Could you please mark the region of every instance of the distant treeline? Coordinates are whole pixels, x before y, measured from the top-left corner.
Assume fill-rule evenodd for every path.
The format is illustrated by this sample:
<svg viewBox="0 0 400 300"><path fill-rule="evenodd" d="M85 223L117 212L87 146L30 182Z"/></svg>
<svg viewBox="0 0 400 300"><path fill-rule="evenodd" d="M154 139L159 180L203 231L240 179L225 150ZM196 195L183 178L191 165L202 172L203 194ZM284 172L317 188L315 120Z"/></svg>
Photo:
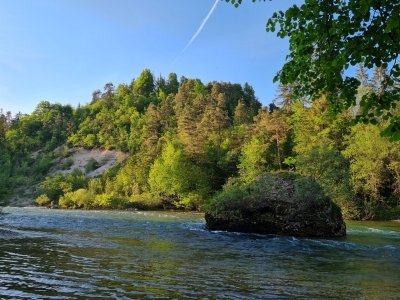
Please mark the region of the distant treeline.
<svg viewBox="0 0 400 300"><path fill-rule="evenodd" d="M280 86L276 101L267 108L261 106L252 87L247 83L243 85L220 82L202 83L199 79L178 78L173 72L166 78L157 78L147 69L129 84L106 84L103 90L94 91L91 103L74 108L69 105L53 104L43 100L31 115L0 113L0 194L3 198L12 193L15 187L39 183L38 203L42 205L59 205L74 208L124 208L128 207L201 209L203 203L226 185L251 183L262 173L283 170L296 172L319 183L327 194L341 207L347 218L368 219L381 216L383 211L395 214L400 202L400 145L380 136L380 130L385 124L385 119L376 124L355 124L354 119L358 112L357 104L350 110L333 113L324 97L310 103L305 98L297 99L291 92L291 86ZM56 156L68 156L68 149L64 146L73 147L117 149L128 154L128 158L98 178L89 179L81 172L75 171L68 175L46 176ZM385 71L378 68L370 81L360 67L359 74L361 83L360 96L371 91L378 91ZM400 105L391 113L399 114Z"/></svg>

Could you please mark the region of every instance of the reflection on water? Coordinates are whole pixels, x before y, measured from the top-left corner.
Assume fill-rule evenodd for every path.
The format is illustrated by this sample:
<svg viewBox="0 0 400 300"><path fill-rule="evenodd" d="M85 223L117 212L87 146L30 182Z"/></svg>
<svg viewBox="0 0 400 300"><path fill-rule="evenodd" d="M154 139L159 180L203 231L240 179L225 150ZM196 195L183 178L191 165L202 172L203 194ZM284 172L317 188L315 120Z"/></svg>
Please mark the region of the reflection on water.
<svg viewBox="0 0 400 300"><path fill-rule="evenodd" d="M32 208L6 208L0 218L0 299L7 299L142 299L172 298L177 299L287 299L293 298L316 299L396 299L400 293L400 224L395 222L379 223L355 222L348 224L348 237L340 239L300 239L291 237L267 236L205 231L203 216L199 214L163 212L113 212L48 210Z"/></svg>

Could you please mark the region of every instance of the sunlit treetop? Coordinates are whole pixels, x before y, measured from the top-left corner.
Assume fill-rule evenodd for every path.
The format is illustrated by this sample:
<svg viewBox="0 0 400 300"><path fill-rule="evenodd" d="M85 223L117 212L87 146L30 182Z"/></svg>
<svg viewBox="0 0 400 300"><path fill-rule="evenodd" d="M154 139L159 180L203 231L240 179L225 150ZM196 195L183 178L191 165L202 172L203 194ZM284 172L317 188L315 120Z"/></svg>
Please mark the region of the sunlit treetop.
<svg viewBox="0 0 400 300"><path fill-rule="evenodd" d="M354 76L350 75L349 69L359 64L363 64L367 69L382 67L388 71L383 83L382 92L378 93L372 91L363 95L360 104L362 114L358 116L359 120L373 123L377 123L383 119L388 123L383 133L395 140L400 140L400 116L398 110L400 95L400 67L398 63L400 48L400 1L393 0L305 0L301 6L294 5L285 11L275 12L267 22L266 31L275 32L279 38L289 38L289 48L290 52L285 63L274 79L284 84L295 83L295 93L299 96L308 96L315 100L325 93L335 110L340 111L356 105L356 96L360 81ZM241 4L242 0L225 0L237 6Z"/></svg>

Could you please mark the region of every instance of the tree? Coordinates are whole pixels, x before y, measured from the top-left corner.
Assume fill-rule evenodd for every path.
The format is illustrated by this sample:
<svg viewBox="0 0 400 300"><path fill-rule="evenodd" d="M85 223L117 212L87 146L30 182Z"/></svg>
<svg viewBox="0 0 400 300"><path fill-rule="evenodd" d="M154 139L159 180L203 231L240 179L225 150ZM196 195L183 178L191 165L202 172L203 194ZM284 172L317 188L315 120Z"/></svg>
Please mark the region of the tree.
<svg viewBox="0 0 400 300"><path fill-rule="evenodd" d="M343 155L350 160L350 170L352 178L352 184L355 191L363 201L363 205L365 218L372 218L377 208L383 204L384 200L382 194L387 178L390 173L387 163L390 152L390 144L388 140L379 136L379 127L372 125L367 125L359 124L352 128L352 132L348 139L348 147L343 151Z"/></svg>
<svg viewBox="0 0 400 300"><path fill-rule="evenodd" d="M156 80L155 89L157 92L157 96L162 100L164 100L166 96L166 80L160 75L158 79Z"/></svg>
<svg viewBox="0 0 400 300"><path fill-rule="evenodd" d="M201 140L198 138L196 125L198 116L196 114L193 107L189 106L186 106L179 115L177 122L178 127L177 128L178 137L185 147L186 152L191 155L196 157L204 151L203 147L202 138Z"/></svg>
<svg viewBox="0 0 400 300"><path fill-rule="evenodd" d="M281 109L275 109L272 114L266 109L260 109L258 115L254 118L254 122L252 130L253 132L253 137L257 137L261 141L268 147L267 151L270 158L270 160L275 160L275 165L270 167L282 169L283 147L287 140L289 128L286 115ZM275 156L275 159L272 157Z"/></svg>
<svg viewBox="0 0 400 300"><path fill-rule="evenodd" d="M113 106L114 86L112 83L106 83L104 87L104 91L102 95L102 98L105 103L107 109L109 109Z"/></svg>
<svg viewBox="0 0 400 300"><path fill-rule="evenodd" d="M376 67L374 70L373 75L371 79L371 86L374 93L378 95L382 95L385 91L385 83L387 80L388 75L386 70L384 67L380 66L381 67Z"/></svg>
<svg viewBox="0 0 400 300"><path fill-rule="evenodd" d="M288 112L292 112L292 107L293 103L297 100L294 93L295 85L293 84L284 84L280 83L278 87L278 94L276 98L274 99L274 103L278 104L278 106Z"/></svg>
<svg viewBox="0 0 400 300"><path fill-rule="evenodd" d="M307 151L318 145L327 145L334 144L338 150L342 150L343 147L344 137L348 132L350 127L350 121L347 113L342 113L334 118L331 113L326 99L323 98L313 102L313 105L309 108L305 107L301 102L296 102L293 106L293 113L290 117L293 131L295 136L294 139L295 144L294 151L299 154Z"/></svg>
<svg viewBox="0 0 400 300"><path fill-rule="evenodd" d="M228 126L228 118L223 107L224 103L223 98L224 98L222 94L219 94L218 98L220 101L211 105L207 106L203 114L202 118L198 124L197 129L199 136L203 138L204 143L207 139L214 138L216 145L220 148L222 143L223 137L223 132Z"/></svg>
<svg viewBox="0 0 400 300"><path fill-rule="evenodd" d="M252 114L252 116L255 116L260 108L261 108L261 104L256 97L254 89L246 82L243 87L243 98L244 102L247 106L251 108Z"/></svg>
<svg viewBox="0 0 400 300"><path fill-rule="evenodd" d="M168 75L168 79L166 85L166 91L167 95L171 94L175 94L177 93L179 88L179 84L176 73L171 73Z"/></svg>
<svg viewBox="0 0 400 300"><path fill-rule="evenodd" d="M146 151L146 155L147 154L153 157L157 156L158 152L157 148L157 144L162 132L161 117L158 110L156 106L152 104L150 104L147 109L145 116L145 122L143 130L144 134L142 146Z"/></svg>
<svg viewBox="0 0 400 300"><path fill-rule="evenodd" d="M9 179L11 172L11 163L10 156L5 146L5 139L6 133L8 129L7 119L2 110L0 110L0 198L9 191Z"/></svg>
<svg viewBox="0 0 400 300"><path fill-rule="evenodd" d="M280 169L282 169L282 159L283 151L282 147L286 141L288 135L289 125L288 127L287 116L283 112L279 110L275 110L271 115L270 121L267 127L267 131L270 137L270 141L273 143L275 150L276 155L276 159Z"/></svg>
<svg viewBox="0 0 400 300"><path fill-rule="evenodd" d="M57 175L50 177L46 177L45 180L40 183L40 193L47 196L51 201L57 201L62 195L66 193L75 191L81 188L87 188L88 181L81 171L77 170L68 175L57 174Z"/></svg>
<svg viewBox="0 0 400 300"><path fill-rule="evenodd" d="M200 200L207 192L207 188L208 184L205 175L201 169L191 163L183 151L182 146L175 142L169 141L164 147L161 156L157 159L155 161L150 170L149 179L149 183L151 191L164 198L164 202L181 206L188 207L188 208L199 205L201 203L192 203L195 199ZM198 197L194 197L195 193Z"/></svg>
<svg viewBox="0 0 400 300"><path fill-rule="evenodd" d="M341 153L333 147L328 145L317 145L311 149L297 156L295 160L296 170L299 174L309 177L320 185L324 191L342 210L345 217L352 218L356 217L357 213L355 201L355 196L352 191L350 183L350 173L348 163Z"/></svg>
<svg viewBox="0 0 400 300"><path fill-rule="evenodd" d="M171 129L171 130L177 127L177 122L175 113L174 108L174 98L173 94L169 94L160 104L159 109L161 119L161 123L164 131Z"/></svg>
<svg viewBox="0 0 400 300"><path fill-rule="evenodd" d="M248 109L243 102L244 101L239 101L234 111L234 116L233 121L235 126L236 125L247 124L251 122L251 120L249 114Z"/></svg>
<svg viewBox="0 0 400 300"><path fill-rule="evenodd" d="M400 115L393 115L391 110L399 104L400 90L398 83L400 76L400 66L397 62L400 54L400 23L398 19L400 12L400 2L391 0L373 1L353 0L343 1L321 0L305 0L301 6L294 5L285 11L275 12L267 22L266 31L277 32L277 36L281 38L288 38L290 52L284 65L276 76L274 80L286 84L296 83L296 95L301 96L311 96L313 100L319 98L323 94L327 95L329 102L339 111L355 105L357 91L360 81L348 72L350 67L363 63L368 70L377 67L387 68L389 72L387 77L383 84L382 93L371 93L365 94L360 102L362 113L357 119L367 122L377 123L382 117L391 120L382 132L396 140L400 140ZM225 0L238 6L243 0Z"/></svg>
<svg viewBox="0 0 400 300"><path fill-rule="evenodd" d="M2 144L0 141L0 199L11 190L11 189L9 185L9 181L11 173L12 164L11 163L11 156Z"/></svg>
<svg viewBox="0 0 400 300"><path fill-rule="evenodd" d="M390 183L392 191L392 195L394 199L397 199L394 204L398 206L399 204L400 206L400 142L396 142L398 143L393 143L390 150L388 167L391 173L391 177Z"/></svg>
<svg viewBox="0 0 400 300"><path fill-rule="evenodd" d="M150 70L148 69L144 69L146 70L143 70L139 77L135 80L133 86L133 90L139 95L147 97L155 91L155 83L154 77Z"/></svg>
<svg viewBox="0 0 400 300"><path fill-rule="evenodd" d="M255 181L257 177L267 171L267 146L261 141L257 138L253 137L248 143L243 146L242 153L240 157L239 172L242 182L249 183Z"/></svg>
<svg viewBox="0 0 400 300"><path fill-rule="evenodd" d="M102 94L100 90L98 89L94 91L93 91L92 95L92 99L91 103L95 103L95 102L100 100L101 98L101 94Z"/></svg>

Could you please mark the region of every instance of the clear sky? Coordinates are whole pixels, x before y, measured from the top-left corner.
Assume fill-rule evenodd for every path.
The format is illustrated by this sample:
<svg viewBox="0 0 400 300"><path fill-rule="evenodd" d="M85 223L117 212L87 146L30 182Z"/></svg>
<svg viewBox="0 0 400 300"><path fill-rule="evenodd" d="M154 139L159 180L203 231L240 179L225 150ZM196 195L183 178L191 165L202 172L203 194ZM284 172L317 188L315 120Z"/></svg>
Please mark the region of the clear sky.
<svg viewBox="0 0 400 300"><path fill-rule="evenodd" d="M94 90L103 88L105 83L128 83L139 75L144 68L149 68L156 77L174 72L180 77L199 78L205 83L213 80L244 84L248 82L253 86L260 101L266 105L276 96L276 85L272 83L273 76L280 69L288 52L288 42L277 38L275 34L265 32L266 21L277 9L284 9L296 1L280 0L253 3L247 0L239 9L221 0L201 31L187 49L182 52L200 26L214 4L214 0L0 0L0 107L6 111L30 113L40 100L75 105L88 103Z"/></svg>

